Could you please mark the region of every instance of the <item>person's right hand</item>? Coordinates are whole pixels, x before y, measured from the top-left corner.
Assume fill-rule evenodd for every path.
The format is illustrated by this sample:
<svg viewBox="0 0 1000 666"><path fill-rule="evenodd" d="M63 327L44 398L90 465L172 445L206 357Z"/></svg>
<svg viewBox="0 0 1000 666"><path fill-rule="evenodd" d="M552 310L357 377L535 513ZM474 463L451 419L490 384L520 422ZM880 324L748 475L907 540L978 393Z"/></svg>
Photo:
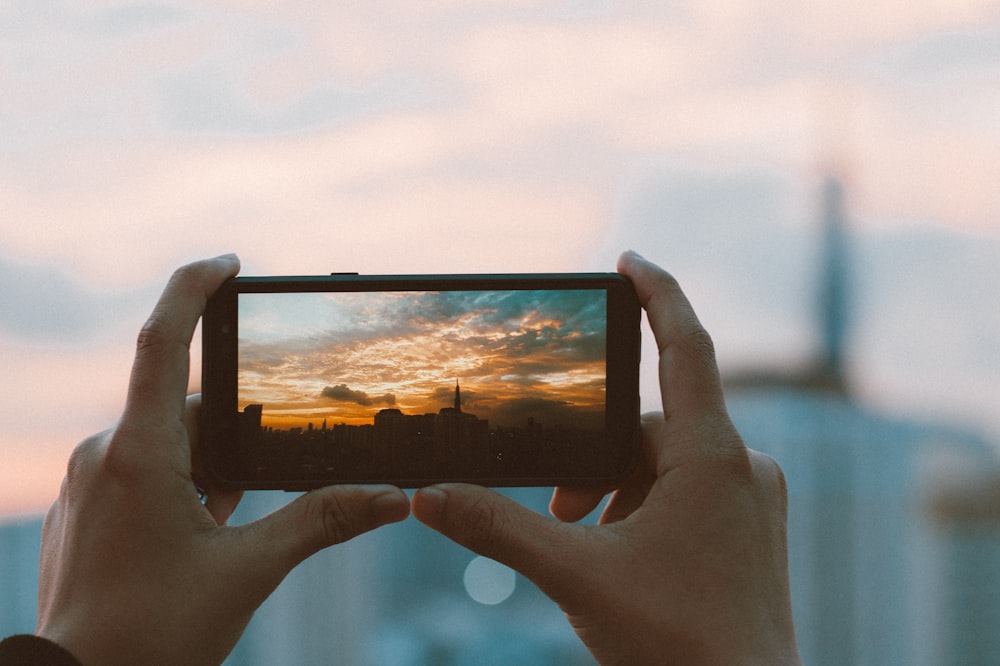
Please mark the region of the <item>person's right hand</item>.
<svg viewBox="0 0 1000 666"><path fill-rule="evenodd" d="M506 564L526 575L564 610L578 635L600 662L608 664L782 664L799 662L790 607L786 536L786 490L781 469L770 457L746 448L727 415L712 343L674 278L632 252L619 260L619 270L633 280L657 341L663 414L643 417L644 460L633 477L617 489L596 526L548 519L486 488L461 484L443 484L418 490L411 507L417 519L472 550ZM604 492L560 487L553 496L550 511L562 521L577 521L595 508Z"/></svg>

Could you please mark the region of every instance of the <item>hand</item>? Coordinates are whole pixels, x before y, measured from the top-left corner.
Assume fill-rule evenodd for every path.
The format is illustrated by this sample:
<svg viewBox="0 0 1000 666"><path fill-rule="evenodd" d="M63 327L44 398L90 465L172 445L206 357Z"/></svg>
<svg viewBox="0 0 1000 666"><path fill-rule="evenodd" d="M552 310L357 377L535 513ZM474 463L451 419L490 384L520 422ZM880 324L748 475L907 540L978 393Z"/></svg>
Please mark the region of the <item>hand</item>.
<svg viewBox="0 0 1000 666"><path fill-rule="evenodd" d="M786 491L780 467L766 455L747 449L727 416L712 343L673 277L631 252L619 259L619 271L632 279L659 347L659 372L663 413L643 417L644 460L634 475L615 491L597 525L582 525L545 518L488 489L462 484L442 484L417 491L411 508L418 519L464 546L519 570L562 607L580 638L602 664L654 664L798 663L788 588L786 529ZM601 490L558 488L549 509L561 521L576 521L595 509L605 493Z"/></svg>
<svg viewBox="0 0 1000 666"><path fill-rule="evenodd" d="M185 399L189 367L189 342L208 297L224 280L238 272L238 260L232 255L187 265L174 274L139 338L124 413L115 428L86 440L73 452L59 498L45 517L41 549L38 634L63 646L85 664L218 664L229 654L254 612L294 566L318 550L409 515L407 495L393 487L339 486L307 493L271 515L242 527L225 527L226 520L239 501L239 494L210 488L203 506L192 480L192 447L196 446L197 399Z"/></svg>

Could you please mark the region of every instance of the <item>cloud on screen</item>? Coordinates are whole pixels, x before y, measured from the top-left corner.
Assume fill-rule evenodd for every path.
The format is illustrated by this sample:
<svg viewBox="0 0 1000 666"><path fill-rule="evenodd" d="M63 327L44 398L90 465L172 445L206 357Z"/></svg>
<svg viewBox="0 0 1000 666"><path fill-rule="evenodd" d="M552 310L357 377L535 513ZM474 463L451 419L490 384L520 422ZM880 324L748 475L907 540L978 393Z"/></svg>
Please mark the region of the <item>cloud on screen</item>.
<svg viewBox="0 0 1000 666"><path fill-rule="evenodd" d="M353 403L364 406L381 405L391 405L395 404L395 396L391 394L386 394L381 396L371 397L367 393L350 389L344 383L336 386L328 386L322 390L321 396L336 402L346 402Z"/></svg>
<svg viewBox="0 0 1000 666"><path fill-rule="evenodd" d="M578 402L590 410L603 400L605 321L603 292L461 292L319 296L303 310L301 325L311 333L281 341L268 334L265 342L256 343L254 331L241 326L240 359L243 402L286 403L294 390L297 400L307 399L311 386L326 408L353 405L375 408L392 405L411 413L433 412L452 403L455 381L463 384L463 406L520 419L525 409L512 400L531 399L537 412L545 399L553 401L547 407ZM325 332L317 329L314 322L324 318L323 307L338 311L338 320L328 320ZM292 319L281 326L291 332L300 326Z"/></svg>

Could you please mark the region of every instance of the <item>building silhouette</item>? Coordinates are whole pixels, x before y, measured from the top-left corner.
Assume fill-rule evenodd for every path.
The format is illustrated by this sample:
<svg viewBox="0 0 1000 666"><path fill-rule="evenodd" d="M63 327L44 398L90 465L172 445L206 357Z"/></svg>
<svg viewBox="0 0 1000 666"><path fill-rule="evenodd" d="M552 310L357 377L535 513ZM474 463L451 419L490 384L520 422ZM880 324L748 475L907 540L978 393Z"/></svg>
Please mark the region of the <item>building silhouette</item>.
<svg viewBox="0 0 1000 666"><path fill-rule="evenodd" d="M454 480L493 479L499 485L510 485L507 479L537 479L573 476L592 477L603 472L602 448L606 445L602 411L600 424L589 418L569 419L564 411L553 415L553 422L540 422L537 412L528 410L510 419L521 424L495 424L464 409L461 385L456 381L450 403L433 413L409 414L396 407L383 408L373 415L371 424L358 425L336 424L330 428L325 418L319 428L309 421L303 426L279 429L262 425L267 405L250 404L239 415L242 449L248 456L246 467L269 485L277 485L281 479L308 480L343 480L394 479L406 485L444 479Z"/></svg>

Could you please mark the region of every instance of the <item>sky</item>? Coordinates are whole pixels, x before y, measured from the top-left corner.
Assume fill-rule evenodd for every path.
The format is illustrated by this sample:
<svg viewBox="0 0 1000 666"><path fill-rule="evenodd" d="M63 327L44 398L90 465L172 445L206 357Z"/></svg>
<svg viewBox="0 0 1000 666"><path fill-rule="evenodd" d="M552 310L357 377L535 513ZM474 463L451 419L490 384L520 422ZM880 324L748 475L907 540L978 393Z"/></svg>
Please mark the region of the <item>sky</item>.
<svg viewBox="0 0 1000 666"><path fill-rule="evenodd" d="M859 399L874 410L967 424L1000 442L1000 308L995 307L1000 263L1000 7L996 0L791 1L549 2L160 2L12 0L0 6L0 351L8 416L0 441L0 514L41 511L55 498L70 450L87 435L113 425L121 407L136 334L172 269L188 260L238 251L247 274L478 272L612 270L619 251L632 247L675 273L716 342L721 366L795 365L817 345L815 302L821 181L832 173L844 181L851 224L854 308L848 356ZM655 366L647 362L642 381L645 408L656 407Z"/></svg>
<svg viewBox="0 0 1000 666"><path fill-rule="evenodd" d="M250 404L263 404L263 425L279 429L340 424L370 425L379 409L394 408L408 415L430 414L454 405L455 385L461 387L461 409L497 426L523 427L530 417L543 426L575 425L604 418L605 354L607 313L604 290L517 291L273 293L252 293L239 295L238 409Z"/></svg>

